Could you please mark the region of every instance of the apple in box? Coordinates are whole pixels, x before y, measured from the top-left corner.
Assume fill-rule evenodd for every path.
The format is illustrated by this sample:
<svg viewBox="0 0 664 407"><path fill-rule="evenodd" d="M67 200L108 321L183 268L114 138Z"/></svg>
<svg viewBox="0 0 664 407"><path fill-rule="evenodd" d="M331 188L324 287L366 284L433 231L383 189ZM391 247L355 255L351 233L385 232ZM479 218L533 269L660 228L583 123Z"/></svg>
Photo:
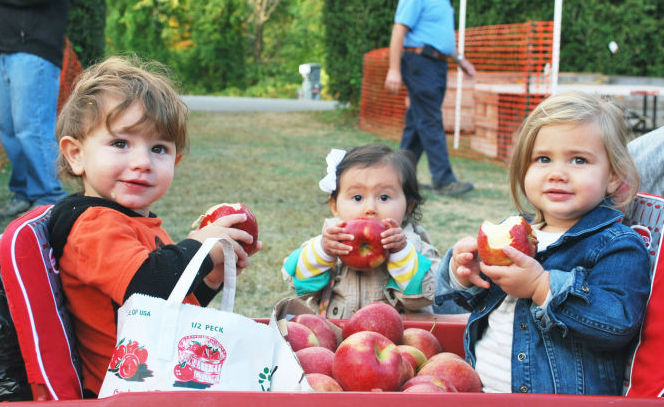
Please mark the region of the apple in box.
<svg viewBox="0 0 664 407"><path fill-rule="evenodd" d="M320 346L327 348L333 352L336 350L338 344L337 335L331 325L331 322L319 315L313 314L299 314L292 320L306 326L312 330L318 339Z"/></svg>
<svg viewBox="0 0 664 407"><path fill-rule="evenodd" d="M515 215L507 218L497 225L488 221L484 221L479 230L477 240L478 254L482 261L487 265L508 266L512 264L512 260L502 251L504 247L511 246L527 255L532 257L536 254L537 246L537 239L530 225L522 216Z"/></svg>
<svg viewBox="0 0 664 407"><path fill-rule="evenodd" d="M304 325L293 321L287 321L287 337L286 339L294 352L296 352L304 348L321 346L320 345L317 338L312 330Z"/></svg>
<svg viewBox="0 0 664 407"><path fill-rule="evenodd" d="M319 373L332 376L332 369L334 358L334 352L326 348L319 346L312 347L303 348L295 352L295 354L305 374L314 373Z"/></svg>
<svg viewBox="0 0 664 407"><path fill-rule="evenodd" d="M318 373L310 373L305 375L306 378L310 386L317 392L342 392L343 390L338 382L331 377L324 374Z"/></svg>
<svg viewBox="0 0 664 407"><path fill-rule="evenodd" d="M458 392L482 392L482 386L480 378L471 365L457 355L449 352L444 352L433 356L422 366L417 375L430 375L438 378L443 381L447 381L451 383Z"/></svg>
<svg viewBox="0 0 664 407"><path fill-rule="evenodd" d="M213 222L221 217L234 214L245 214L247 219L243 222L237 223L231 227L243 230L250 234L253 238L251 245L241 241L242 247L249 256L256 252L258 240L258 227L256 218L252 212L242 203L222 203L209 208L206 212L200 219L199 229Z"/></svg>
<svg viewBox="0 0 664 407"><path fill-rule="evenodd" d="M386 391L394 391L398 389L404 379L404 367L411 368L409 364L404 362L396 345L384 336L376 332L362 331L353 334L341 342L335 354L333 365L333 378L337 380L345 391L373 391L374 389Z"/></svg>
<svg viewBox="0 0 664 407"><path fill-rule="evenodd" d="M357 332L364 331L371 331L379 333L386 337L395 344L402 344L404 328L403 323L403 319L396 309L388 304L380 302L375 302L362 307L357 311L347 320L342 329L342 336L344 339Z"/></svg>
<svg viewBox="0 0 664 407"><path fill-rule="evenodd" d="M434 334L424 329L415 327L409 327L404 330L403 337L403 345L409 345L418 349L423 353L426 359L427 359L443 351L441 344Z"/></svg>
<svg viewBox="0 0 664 407"><path fill-rule="evenodd" d="M361 270L370 270L380 266L387 261L389 253L383 246L381 242L381 235L387 228L383 222L377 219L361 218L345 221L342 225L345 233L353 235L354 239L350 241L341 242L353 247L351 251L348 255L339 256L340 260L345 264L354 269Z"/></svg>
<svg viewBox="0 0 664 407"><path fill-rule="evenodd" d="M433 385L439 388L443 392L457 392L456 388L447 380L436 377L432 375L417 375L412 378L404 383L401 387L400 391L405 391L409 388L414 386L418 386L426 384L429 385ZM422 391L425 392L431 392L429 391ZM423 387L422 390L426 390Z"/></svg>
<svg viewBox="0 0 664 407"><path fill-rule="evenodd" d="M397 346L403 358L410 363L414 371L417 372L422 365L427 361L427 358L423 352L414 346L402 344Z"/></svg>

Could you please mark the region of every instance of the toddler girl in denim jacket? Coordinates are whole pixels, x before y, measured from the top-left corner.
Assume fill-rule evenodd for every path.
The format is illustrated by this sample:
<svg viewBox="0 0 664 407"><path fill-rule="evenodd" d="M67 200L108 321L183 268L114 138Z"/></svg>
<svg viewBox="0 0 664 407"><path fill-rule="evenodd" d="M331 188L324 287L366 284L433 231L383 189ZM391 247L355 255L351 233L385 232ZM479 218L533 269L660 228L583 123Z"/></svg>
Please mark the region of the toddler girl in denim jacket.
<svg viewBox="0 0 664 407"><path fill-rule="evenodd" d="M638 175L626 148L626 129L620 108L598 97L577 92L553 95L541 103L525 121L516 144L510 168L511 194L520 213L527 213L523 198L534 210L533 226L538 240L538 250L534 259L508 246L503 252L514 262L509 266L488 266L477 257L477 239L469 237L459 240L443 259L437 277L437 299L453 291L456 302L471 311L464 338L466 357L480 375L485 392L592 394L619 395L621 390L624 371L632 343L640 328L649 292L649 258L641 238L630 228L621 224L623 214L617 209L629 203L638 189Z"/></svg>

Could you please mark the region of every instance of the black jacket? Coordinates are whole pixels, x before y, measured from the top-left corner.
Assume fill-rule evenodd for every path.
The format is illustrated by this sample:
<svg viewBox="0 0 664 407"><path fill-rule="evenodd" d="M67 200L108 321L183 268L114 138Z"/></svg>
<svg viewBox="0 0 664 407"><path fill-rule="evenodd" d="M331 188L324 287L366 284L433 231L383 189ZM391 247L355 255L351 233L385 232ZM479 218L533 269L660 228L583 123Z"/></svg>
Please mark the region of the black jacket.
<svg viewBox="0 0 664 407"><path fill-rule="evenodd" d="M69 0L0 0L0 53L8 53L23 52L33 54L43 58L61 68L62 63L64 46L64 39L67 21L67 16L69 5Z"/></svg>

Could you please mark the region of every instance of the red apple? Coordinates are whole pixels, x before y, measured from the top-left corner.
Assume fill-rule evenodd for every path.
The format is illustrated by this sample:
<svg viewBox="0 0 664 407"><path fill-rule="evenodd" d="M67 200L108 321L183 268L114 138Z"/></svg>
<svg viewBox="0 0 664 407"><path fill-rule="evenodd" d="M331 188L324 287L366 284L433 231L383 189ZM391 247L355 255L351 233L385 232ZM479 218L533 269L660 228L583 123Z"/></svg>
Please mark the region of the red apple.
<svg viewBox="0 0 664 407"><path fill-rule="evenodd" d="M315 314L299 314L292 320L302 324L310 328L316 336L321 346L327 348L333 352L335 351L338 344L337 341L337 335L331 326L331 322L320 316Z"/></svg>
<svg viewBox="0 0 664 407"><path fill-rule="evenodd" d="M402 352L400 352L402 359L401 376L400 381L400 385L404 383L414 377L416 372L416 368L414 367L413 366L409 360L405 359Z"/></svg>
<svg viewBox="0 0 664 407"><path fill-rule="evenodd" d="M288 321L287 326L288 336L286 338L294 352L308 347L319 346L319 343L313 331L307 327L299 323L292 321Z"/></svg>
<svg viewBox="0 0 664 407"><path fill-rule="evenodd" d="M357 332L364 331L370 331L377 332L385 336L395 344L401 344L402 342L404 329L402 317L393 307L385 303L380 302L376 302L364 306L352 315L346 322L342 329L342 336L344 339Z"/></svg>
<svg viewBox="0 0 664 407"><path fill-rule="evenodd" d="M439 357L434 356L419 370L418 375L431 375L443 380L447 380L460 392L482 392L482 385L479 376L469 364L459 357L455 357L452 354Z"/></svg>
<svg viewBox="0 0 664 407"><path fill-rule="evenodd" d="M344 340L339 346L335 354L333 366L333 377L337 380L344 390L351 391L370 391L377 389L388 391L393 391L399 388L403 375L403 359L395 344L379 333L368 331L356 332Z"/></svg>
<svg viewBox="0 0 664 407"><path fill-rule="evenodd" d="M494 224L488 221L484 221L479 230L477 240L478 253L480 258L485 264L490 265L508 266L512 264L512 260L502 251L504 247L511 246L531 257L535 255L537 250L537 239L529 223L521 216L515 215L507 218L498 224Z"/></svg>
<svg viewBox="0 0 664 407"><path fill-rule="evenodd" d="M439 341L434 334L427 330L421 328L409 327L404 330L403 339L403 344L413 346L421 351L427 359L434 355L443 351L443 349Z"/></svg>
<svg viewBox="0 0 664 407"><path fill-rule="evenodd" d="M313 347L309 347L303 348L295 352L295 354L302 368L305 373L321 373L332 377L332 369L334 358L334 352L324 347L318 346Z"/></svg>
<svg viewBox="0 0 664 407"><path fill-rule="evenodd" d="M403 384L400 391L404 391L412 386L426 383L428 384L432 384L440 388L446 392L457 392L456 388L449 381L430 375L420 375L418 374Z"/></svg>
<svg viewBox="0 0 664 407"><path fill-rule="evenodd" d="M423 352L417 348L413 346L409 345L398 345L397 347L401 353L402 357L410 363L413 368L416 373L422 365L427 361L427 358Z"/></svg>
<svg viewBox="0 0 664 407"><path fill-rule="evenodd" d="M257 251L258 235L258 228L257 221L253 213L242 203L222 203L209 208L201 218L199 228L201 228L221 217L234 214L245 214L247 219L243 222L237 223L231 227L243 230L250 234L253 238L252 244L248 244L243 242L241 244L242 247L248 255L251 255Z"/></svg>
<svg viewBox="0 0 664 407"><path fill-rule="evenodd" d="M380 266L387 261L389 251L384 248L381 242L381 233L387 229L384 223L377 219L359 218L357 219L349 220L343 223L344 233L353 235L354 239L350 241L345 241L342 243L352 246L351 252L347 255L339 256L340 260L345 264L354 269L361 270L370 270Z"/></svg>
<svg viewBox="0 0 664 407"><path fill-rule="evenodd" d="M408 387L408 388L402 391L405 393L441 393L446 391L440 387L435 385L432 383L420 383Z"/></svg>
<svg viewBox="0 0 664 407"><path fill-rule="evenodd" d="M305 375L306 378L309 384L315 391L320 392L340 392L344 390L341 387L338 382L331 377L324 374L316 373L310 373Z"/></svg>

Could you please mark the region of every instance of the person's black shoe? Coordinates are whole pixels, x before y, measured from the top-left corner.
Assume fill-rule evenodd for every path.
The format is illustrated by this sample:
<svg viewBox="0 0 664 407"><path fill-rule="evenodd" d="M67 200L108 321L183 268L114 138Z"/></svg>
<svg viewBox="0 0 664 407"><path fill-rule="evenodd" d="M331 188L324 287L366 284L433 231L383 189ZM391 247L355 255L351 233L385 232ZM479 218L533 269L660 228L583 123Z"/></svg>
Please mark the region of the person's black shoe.
<svg viewBox="0 0 664 407"><path fill-rule="evenodd" d="M443 186L434 186L433 189L436 194L446 196L458 196L474 189L473 184L466 182L462 182L456 181L450 183Z"/></svg>

